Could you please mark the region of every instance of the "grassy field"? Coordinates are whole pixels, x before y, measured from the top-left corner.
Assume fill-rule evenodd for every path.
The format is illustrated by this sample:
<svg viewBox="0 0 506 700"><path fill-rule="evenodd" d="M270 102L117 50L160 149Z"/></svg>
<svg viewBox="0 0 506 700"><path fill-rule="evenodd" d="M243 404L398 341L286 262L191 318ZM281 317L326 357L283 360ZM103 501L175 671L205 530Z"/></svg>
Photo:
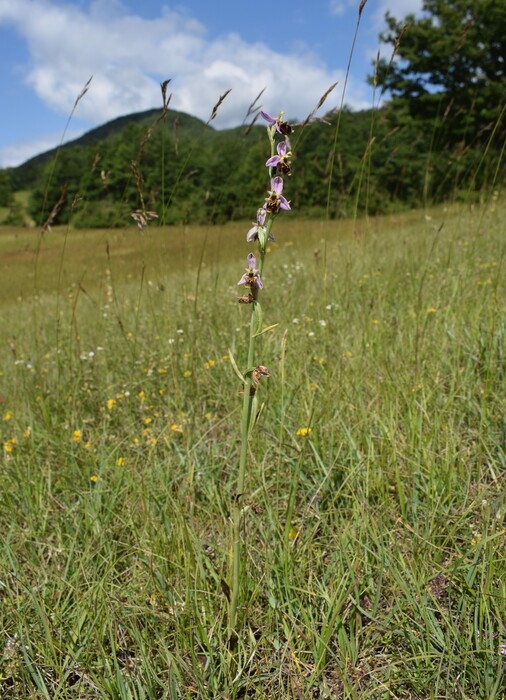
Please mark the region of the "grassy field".
<svg viewBox="0 0 506 700"><path fill-rule="evenodd" d="M240 602L240 631L237 647L230 649L227 627L227 585L230 581L230 512L240 444L241 387L230 358L244 368L250 310L235 300L248 251L245 227L89 231L0 229L1 305L0 414L2 461L0 572L0 696L5 700L252 698L429 699L501 700L506 690L506 430L504 400L506 384L505 204L499 199L481 208L455 207L354 222L292 223L289 214L275 226L276 242L267 258L262 297L265 326L278 325L258 339L259 360L272 375L260 389L265 406L251 440L243 532L246 568Z"/></svg>

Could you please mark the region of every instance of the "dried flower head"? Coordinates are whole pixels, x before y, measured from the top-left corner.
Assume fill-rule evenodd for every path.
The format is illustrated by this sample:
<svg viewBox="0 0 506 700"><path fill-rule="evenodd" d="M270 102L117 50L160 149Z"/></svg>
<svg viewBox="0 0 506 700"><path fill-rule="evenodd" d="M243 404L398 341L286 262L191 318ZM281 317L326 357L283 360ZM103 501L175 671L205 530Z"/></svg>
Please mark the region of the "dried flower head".
<svg viewBox="0 0 506 700"><path fill-rule="evenodd" d="M251 293L248 293L250 294L239 296L237 301L241 304L249 304L253 303L255 299Z"/></svg>
<svg viewBox="0 0 506 700"><path fill-rule="evenodd" d="M136 221L138 227L141 231L147 226L149 221L153 219L158 218L156 212L144 210L136 210L129 215Z"/></svg>
<svg viewBox="0 0 506 700"><path fill-rule="evenodd" d="M260 380L264 378L270 377L269 370L264 366L260 365L255 367L252 374L252 380L255 385L258 385Z"/></svg>

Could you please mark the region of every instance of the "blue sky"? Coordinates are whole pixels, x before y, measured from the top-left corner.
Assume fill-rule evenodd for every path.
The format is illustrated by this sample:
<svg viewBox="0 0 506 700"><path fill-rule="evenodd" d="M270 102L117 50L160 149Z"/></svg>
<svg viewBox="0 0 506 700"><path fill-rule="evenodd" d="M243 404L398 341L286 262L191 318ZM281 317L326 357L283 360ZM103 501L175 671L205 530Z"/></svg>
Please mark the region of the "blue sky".
<svg viewBox="0 0 506 700"><path fill-rule="evenodd" d="M265 110L276 113L283 109L290 118L305 118L332 82L339 81L325 108L339 106L361 0L290 0L276 3L259 0L86 0L0 0L0 167L13 166L59 143L76 99L88 79L93 76L88 92L78 103L67 132L67 140L118 116L161 106L159 83L170 77L171 107L206 120L220 95L232 88L213 123L217 129L241 124L248 106L264 87L261 103ZM363 11L344 102L356 109L372 106L372 88L365 82L380 46L378 37L386 10L399 18L419 10L423 0L368 0Z"/></svg>

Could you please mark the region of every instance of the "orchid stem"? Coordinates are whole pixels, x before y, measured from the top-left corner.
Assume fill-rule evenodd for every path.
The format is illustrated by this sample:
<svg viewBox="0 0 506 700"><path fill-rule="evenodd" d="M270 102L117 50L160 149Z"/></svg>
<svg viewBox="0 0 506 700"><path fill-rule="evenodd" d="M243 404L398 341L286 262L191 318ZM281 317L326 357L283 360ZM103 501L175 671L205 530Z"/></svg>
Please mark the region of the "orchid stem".
<svg viewBox="0 0 506 700"><path fill-rule="evenodd" d="M237 611L241 580L242 561L241 530L242 500L244 493L245 477L247 460L248 438L253 398L251 391L252 383L252 375L249 371L245 377L241 429L241 445L238 478L232 508L232 576L231 597L229 611L229 631L231 640L236 634L237 618ZM255 318L252 312L250 323L250 331L247 366L252 368L254 361L255 337Z"/></svg>
<svg viewBox="0 0 506 700"><path fill-rule="evenodd" d="M245 487L245 482L249 436L252 417L252 409L254 392L252 372L247 370L245 374L243 406L241 424L241 445L238 477L232 507L232 581L229 611L229 627L230 639L236 635L238 605L242 575L242 546L241 541L242 503ZM247 366L249 370L255 366L255 336L259 329L256 326L255 308L258 303L258 289L253 302L250 322ZM259 271L262 275L266 252L264 247L260 247ZM267 240L272 226L272 216L266 224Z"/></svg>
<svg viewBox="0 0 506 700"><path fill-rule="evenodd" d="M257 211L257 225L252 230L258 241L259 258L258 271L256 267L256 257L251 253L248 257L248 267L239 284L244 284L249 290L249 294L239 300L251 305L251 312L247 361L247 369L244 373L244 391L241 424L241 443L238 473L235 492L233 496L231 508L232 527L231 578L228 624L230 646L233 650L238 637L238 613L243 576L243 544L241 540L241 532L243 520L243 508L249 436L256 416L252 416L254 409L254 399L258 381L255 377L256 372L267 369L261 366L255 367L255 338L261 330L261 309L258 299L259 291L263 286L261 281L268 242L270 237L273 220L280 208L290 209L287 199L281 196L284 181L279 177L271 179L274 171L270 166L269 177L272 188L263 208ZM268 129L268 133L271 149L271 157L275 155L275 140L276 129L274 122L281 123L281 116L276 120L261 113L272 124ZM247 240L256 239L252 237Z"/></svg>

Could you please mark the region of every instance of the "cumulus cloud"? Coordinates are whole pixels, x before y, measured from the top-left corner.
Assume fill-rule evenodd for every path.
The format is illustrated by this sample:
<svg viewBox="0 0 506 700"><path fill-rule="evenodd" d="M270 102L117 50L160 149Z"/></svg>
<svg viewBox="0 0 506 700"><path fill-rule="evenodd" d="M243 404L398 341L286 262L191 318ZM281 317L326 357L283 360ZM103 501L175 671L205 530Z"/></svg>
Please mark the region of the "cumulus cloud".
<svg viewBox="0 0 506 700"><path fill-rule="evenodd" d="M61 141L61 132L56 133L45 133L31 140L0 146L0 168L14 167L26 161L37 154L43 153L56 147ZM82 135L83 131L72 130L66 131L65 141L69 141L77 138Z"/></svg>
<svg viewBox="0 0 506 700"><path fill-rule="evenodd" d="M0 0L0 25L10 25L26 40L31 61L26 68L25 81L44 103L65 114L69 113L85 82L93 75L91 86L78 108L79 117L95 125L128 113L161 106L160 83L167 78L172 79L169 89L173 94L171 107L207 120L218 97L231 87L232 92L222 105L214 124L219 128L234 126L241 122L250 103L262 89L266 88L262 101L265 109L276 111L282 107L289 116L301 118L311 111L329 85L337 80L343 86L345 78L341 71L333 71L309 51L296 55L282 54L266 44L245 42L237 33L209 38L204 26L192 17L165 7L158 18L148 19L129 13L118 0L96 0L88 7L51 0ZM346 103L355 108L368 107L362 86L348 83ZM337 90L329 107L341 102Z"/></svg>

